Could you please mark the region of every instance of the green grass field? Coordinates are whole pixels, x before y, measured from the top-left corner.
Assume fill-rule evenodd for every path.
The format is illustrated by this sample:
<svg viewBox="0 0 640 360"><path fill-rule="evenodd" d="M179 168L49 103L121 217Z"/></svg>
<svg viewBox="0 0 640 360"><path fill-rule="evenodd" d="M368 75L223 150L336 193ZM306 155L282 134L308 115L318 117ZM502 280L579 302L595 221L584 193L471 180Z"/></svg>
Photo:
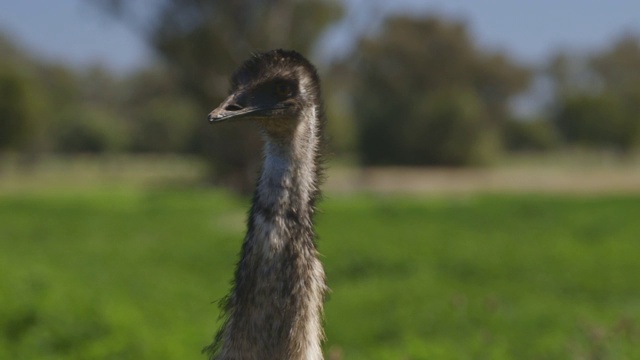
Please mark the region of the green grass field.
<svg viewBox="0 0 640 360"><path fill-rule="evenodd" d="M418 198L357 195L324 199L318 221L320 247L332 292L326 304L327 359L640 359L640 195L591 197L518 195L485 195ZM216 300L226 294L244 231L244 219L249 200L236 198L218 190L175 189L132 189L0 194L0 359L204 359L200 352L218 328Z"/></svg>

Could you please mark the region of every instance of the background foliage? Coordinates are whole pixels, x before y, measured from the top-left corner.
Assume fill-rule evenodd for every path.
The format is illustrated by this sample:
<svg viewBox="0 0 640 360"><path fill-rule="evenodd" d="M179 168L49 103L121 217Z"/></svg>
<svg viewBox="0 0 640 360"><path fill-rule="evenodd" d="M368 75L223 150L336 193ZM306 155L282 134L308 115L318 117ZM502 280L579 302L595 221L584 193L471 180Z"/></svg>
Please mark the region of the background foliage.
<svg viewBox="0 0 640 360"><path fill-rule="evenodd" d="M316 62L322 74L334 154L339 158L356 160L360 165L389 165L474 166L495 163L506 152L536 152L583 148L611 152L625 156L637 152L640 136L640 80L640 40L630 33L621 37L609 47L588 53L558 52L538 67L522 64L498 50L486 50L475 43L464 22L432 16L412 17L396 15L385 19L379 29L361 35L355 47L347 55ZM38 60L5 37L1 41L0 150L26 152L33 159L45 152L78 153L195 153L209 164L209 181L245 192L250 191L259 162L260 140L256 129L246 126L222 126L211 129L203 118L226 94L229 73L252 52L279 47L294 48L315 60L323 32L342 17L341 3L324 1L301 2L289 0L269 1L215 2L196 0L157 1L154 12L142 11L133 1L103 0L94 2L101 10L137 30L159 56L160 62L130 74L113 74L99 67L77 70ZM546 83L548 98L535 115L517 112L514 103L541 79Z"/></svg>
<svg viewBox="0 0 640 360"><path fill-rule="evenodd" d="M361 40L348 63L351 67L353 80L349 83L353 101L354 116L358 125L359 152L364 164L457 165L466 165L489 161L499 147L488 149L498 138L497 132L507 119L507 106L509 98L527 86L528 72L500 54L487 54L476 48L463 24L446 22L435 18L415 19L395 17L387 19L379 34Z"/></svg>

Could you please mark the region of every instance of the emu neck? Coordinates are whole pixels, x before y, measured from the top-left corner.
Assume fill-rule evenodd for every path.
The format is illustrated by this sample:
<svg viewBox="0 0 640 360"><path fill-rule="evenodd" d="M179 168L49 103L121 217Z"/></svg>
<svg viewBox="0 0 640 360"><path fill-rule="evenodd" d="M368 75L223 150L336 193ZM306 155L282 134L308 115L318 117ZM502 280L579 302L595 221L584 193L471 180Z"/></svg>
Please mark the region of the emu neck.
<svg viewBox="0 0 640 360"><path fill-rule="evenodd" d="M310 216L312 210L312 201L316 194L317 190L316 152L318 139L315 133L315 126L310 123L301 123L293 132L292 137L285 139L279 138L275 139L267 135L265 145L265 159L262 172L258 183L256 200L259 204L279 212L294 212L298 215Z"/></svg>
<svg viewBox="0 0 640 360"><path fill-rule="evenodd" d="M243 245L242 257L237 269L234 289L227 305L228 319L222 331L222 347L217 359L261 359L322 360L321 343L323 338L322 323L322 306L326 289L323 268L317 257L312 220L314 199L316 195L316 152L318 145L315 122L302 120L288 140L270 138L267 133L265 147L265 160L254 198L249 220L249 229Z"/></svg>

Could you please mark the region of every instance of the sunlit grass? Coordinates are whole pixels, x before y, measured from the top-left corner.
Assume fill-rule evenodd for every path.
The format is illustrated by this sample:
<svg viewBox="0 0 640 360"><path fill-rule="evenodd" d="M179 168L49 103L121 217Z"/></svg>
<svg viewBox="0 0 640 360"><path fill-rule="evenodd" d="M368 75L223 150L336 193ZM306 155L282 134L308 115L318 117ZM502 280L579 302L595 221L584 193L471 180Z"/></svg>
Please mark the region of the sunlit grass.
<svg viewBox="0 0 640 360"><path fill-rule="evenodd" d="M631 359L640 357L640 288L637 284L640 224L640 196L571 197L482 195L429 198L358 196L329 197L322 202L318 222L320 248L332 291L326 306L326 352L343 359L454 359L467 358L506 359ZM128 189L96 189L70 193L0 194L0 359L203 359L200 350L210 340L218 325L216 300L227 292L244 231L244 215L250 201L211 189Z"/></svg>

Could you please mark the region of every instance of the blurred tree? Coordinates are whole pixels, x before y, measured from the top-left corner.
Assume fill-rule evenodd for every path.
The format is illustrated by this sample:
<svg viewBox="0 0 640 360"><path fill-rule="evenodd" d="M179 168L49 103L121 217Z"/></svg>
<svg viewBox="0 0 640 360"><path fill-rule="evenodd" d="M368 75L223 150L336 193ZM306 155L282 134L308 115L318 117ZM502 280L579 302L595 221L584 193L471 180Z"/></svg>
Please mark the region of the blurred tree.
<svg viewBox="0 0 640 360"><path fill-rule="evenodd" d="M52 109L49 115L49 125L55 128L49 130L55 130L59 114L69 111L81 102L82 96L80 81L77 74L67 67L55 64L44 64L39 67L38 74L43 90L46 92L49 105Z"/></svg>
<svg viewBox="0 0 640 360"><path fill-rule="evenodd" d="M17 150L24 150L31 145L37 133L37 129L38 117L42 115L42 101L41 94L31 78L25 74L18 67L0 63L0 151L8 149Z"/></svg>
<svg viewBox="0 0 640 360"><path fill-rule="evenodd" d="M66 153L91 153L98 154L122 150L126 145L127 140L126 129L112 111L104 111L84 105L76 107L70 112L64 112L59 114L59 119L56 131L54 150Z"/></svg>
<svg viewBox="0 0 640 360"><path fill-rule="evenodd" d="M432 18L389 17L378 34L361 40L350 59L353 76L353 110L357 120L360 151L363 163L368 164L452 165L463 165L488 161L500 146L497 131L507 119L508 98L527 87L530 75L525 68L515 65L502 54L487 54L476 49L463 24Z"/></svg>
<svg viewBox="0 0 640 360"><path fill-rule="evenodd" d="M552 119L566 143L599 148L616 149L627 153L640 145L640 68L640 38L625 34L610 47L600 52L582 56L577 55L557 54L550 61L547 69L555 90L555 98L552 108Z"/></svg>
<svg viewBox="0 0 640 360"><path fill-rule="evenodd" d="M172 74L162 67L154 67L137 72L128 78L124 87L126 91L121 112L129 118L128 122L131 138L129 149L135 152L184 152L194 147L189 142L193 128L202 120L198 105L182 93L179 83Z"/></svg>
<svg viewBox="0 0 640 360"><path fill-rule="evenodd" d="M636 37L629 35L624 35L614 43L611 48L601 53L597 53L589 58L589 64L597 79L601 87L605 90L625 100L627 96L636 94L640 86L640 37Z"/></svg>
<svg viewBox="0 0 640 360"><path fill-rule="evenodd" d="M577 95L563 99L561 106L554 119L557 128L567 143L618 150L627 150L633 142L633 134L627 131L627 121L624 107L619 99L611 96L599 95Z"/></svg>
<svg viewBox="0 0 640 360"><path fill-rule="evenodd" d="M547 151L555 149L560 145L560 140L553 124L548 118L537 118L535 119L512 119L506 122L503 128L503 135L505 150L513 152L532 152Z"/></svg>
<svg viewBox="0 0 640 360"><path fill-rule="evenodd" d="M341 9L336 3L318 0L307 1L285 0L252 0L230 1L186 0L157 1L157 13L152 19L140 15L135 3L122 0L96 0L106 11L137 28L147 39L149 43L170 65L189 97L195 100L200 109L202 122L195 128L193 138L199 145L194 149L203 154L211 165L213 181L247 192L252 188L259 161L260 141L257 131L253 130L251 137L246 134L248 128L237 126L221 126L214 129L206 128L206 114L220 102L226 94L230 73L252 52L282 47L295 49L302 53L308 54L323 30L341 14Z"/></svg>
<svg viewBox="0 0 640 360"><path fill-rule="evenodd" d="M620 134L619 145L625 152L640 147L640 36L624 35L618 39L608 51L595 55L590 59L590 63L603 89L603 93L619 100L624 119L617 123L611 123L615 127L620 127L615 131Z"/></svg>
<svg viewBox="0 0 640 360"><path fill-rule="evenodd" d="M197 104L184 95L179 81L161 66L141 70L120 78L101 66L92 66L85 69L75 70L60 64L42 62L22 51L7 38L0 35L0 66L0 149L11 148L22 151L29 155L36 151L59 151L67 153L99 153L126 150L153 152L186 151L194 124L200 118ZM27 160L33 157L23 156Z"/></svg>
<svg viewBox="0 0 640 360"><path fill-rule="evenodd" d="M563 98L573 96L582 93L594 92L597 87L597 82L592 71L589 66L588 59L583 55L576 53L558 52L560 53L553 54L545 67L544 71L550 80L554 91L552 102L561 100Z"/></svg>
<svg viewBox="0 0 640 360"><path fill-rule="evenodd" d="M40 132L38 124L44 112L44 106L43 93L37 84L37 80L33 73L33 66L26 53L15 44L10 37L0 32L0 153L7 150L35 151Z"/></svg>
<svg viewBox="0 0 640 360"><path fill-rule="evenodd" d="M65 66L53 64L39 64L37 71L41 86L46 93L48 111L43 127L46 131L45 147L49 150L70 153L99 153L124 150L129 138L126 126L126 119L120 112L122 100L120 96L122 92L120 86L120 80L105 69L100 67L92 67L82 71L73 71Z"/></svg>
<svg viewBox="0 0 640 360"><path fill-rule="evenodd" d="M4 67L8 64L17 64L21 63L23 64L28 63L28 58L26 54L17 46L9 35L4 33L0 30L0 59Z"/></svg>
<svg viewBox="0 0 640 360"><path fill-rule="evenodd" d="M148 102L145 106L138 109L134 114L134 120L132 124L131 140L130 149L136 152L185 152L188 147L188 142L190 135L190 130L189 126L193 126L193 119L198 119L198 114L197 107L187 100L173 98L168 101L161 98Z"/></svg>

